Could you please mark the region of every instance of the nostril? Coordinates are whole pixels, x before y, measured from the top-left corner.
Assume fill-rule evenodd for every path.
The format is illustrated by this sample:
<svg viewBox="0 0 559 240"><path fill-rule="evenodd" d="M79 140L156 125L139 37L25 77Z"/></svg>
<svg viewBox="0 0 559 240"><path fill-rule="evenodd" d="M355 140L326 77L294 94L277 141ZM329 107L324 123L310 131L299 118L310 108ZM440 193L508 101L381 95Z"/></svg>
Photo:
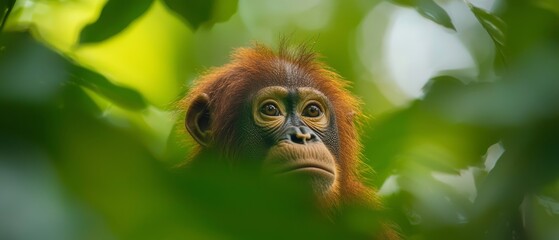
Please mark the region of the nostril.
<svg viewBox="0 0 559 240"><path fill-rule="evenodd" d="M317 140L317 136L314 134L310 134L310 135L309 141L313 142L311 141L316 141Z"/></svg>
<svg viewBox="0 0 559 240"><path fill-rule="evenodd" d="M306 144L318 141L320 141L319 138L316 134L306 127L292 127L287 130L287 135L284 139L296 144Z"/></svg>
<svg viewBox="0 0 559 240"><path fill-rule="evenodd" d="M304 138L300 138L296 135L298 134L291 134L290 136L290 140L294 143L300 144L304 144L305 143L305 139Z"/></svg>

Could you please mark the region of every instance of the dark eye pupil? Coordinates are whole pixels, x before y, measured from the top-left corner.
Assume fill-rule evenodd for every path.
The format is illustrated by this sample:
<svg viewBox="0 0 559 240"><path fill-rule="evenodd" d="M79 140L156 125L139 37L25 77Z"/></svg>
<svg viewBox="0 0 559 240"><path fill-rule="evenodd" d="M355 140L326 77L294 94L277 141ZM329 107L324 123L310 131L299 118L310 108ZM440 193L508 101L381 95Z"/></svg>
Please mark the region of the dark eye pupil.
<svg viewBox="0 0 559 240"><path fill-rule="evenodd" d="M320 115L321 111L317 106L313 105L307 108L307 116L312 117L316 117Z"/></svg>
<svg viewBox="0 0 559 240"><path fill-rule="evenodd" d="M262 111L264 114L272 116L276 116L279 115L279 111L278 111L277 107L272 104L268 104L268 105L263 106Z"/></svg>

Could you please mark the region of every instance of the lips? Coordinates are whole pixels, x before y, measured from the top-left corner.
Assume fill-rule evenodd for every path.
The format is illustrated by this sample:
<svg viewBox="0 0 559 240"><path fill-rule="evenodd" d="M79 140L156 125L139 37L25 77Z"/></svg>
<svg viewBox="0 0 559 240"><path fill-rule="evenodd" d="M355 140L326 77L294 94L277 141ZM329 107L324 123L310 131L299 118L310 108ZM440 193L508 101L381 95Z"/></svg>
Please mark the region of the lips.
<svg viewBox="0 0 559 240"><path fill-rule="evenodd" d="M266 173L271 175L311 177L314 179L324 179L328 182L336 178L337 173L335 160L330 152L323 143L301 144L283 143L283 142L272 148L271 148L263 162L263 171Z"/></svg>
<svg viewBox="0 0 559 240"><path fill-rule="evenodd" d="M298 172L313 172L325 174L334 175L334 170L329 167L319 163L308 162L304 162L302 163L295 164L288 166L287 166L279 170L276 174L280 175Z"/></svg>

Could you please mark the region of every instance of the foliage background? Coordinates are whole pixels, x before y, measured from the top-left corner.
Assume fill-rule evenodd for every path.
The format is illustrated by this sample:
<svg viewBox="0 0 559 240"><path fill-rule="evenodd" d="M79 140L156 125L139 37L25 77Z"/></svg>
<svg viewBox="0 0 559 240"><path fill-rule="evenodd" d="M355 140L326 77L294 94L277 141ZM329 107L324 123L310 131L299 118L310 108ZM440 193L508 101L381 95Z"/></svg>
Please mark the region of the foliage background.
<svg viewBox="0 0 559 240"><path fill-rule="evenodd" d="M559 197L558 193L559 135L559 4L553 0L503 0L499 1L419 0L368 1L360 0L289 1L223 0L197 1L155 0L1 0L0 5L1 32L0 39L0 105L3 113L0 119L0 239L223 239L284 238L356 239L370 233L379 214L360 209L348 208L335 227L323 222L306 209L305 195L281 188L277 191L245 186L250 178L213 169L211 173L184 174L172 168L189 153L175 127L174 103L188 90L188 84L207 68L226 63L233 48L250 45L254 40L276 47L281 33L296 41L310 41L326 62L353 84L352 91L364 101L364 110L371 120L363 128L364 160L374 171L365 172L369 185L378 187L385 196L387 211L380 214L397 222L407 239L536 239L557 239L559 235ZM401 27L406 15L408 28Z"/></svg>

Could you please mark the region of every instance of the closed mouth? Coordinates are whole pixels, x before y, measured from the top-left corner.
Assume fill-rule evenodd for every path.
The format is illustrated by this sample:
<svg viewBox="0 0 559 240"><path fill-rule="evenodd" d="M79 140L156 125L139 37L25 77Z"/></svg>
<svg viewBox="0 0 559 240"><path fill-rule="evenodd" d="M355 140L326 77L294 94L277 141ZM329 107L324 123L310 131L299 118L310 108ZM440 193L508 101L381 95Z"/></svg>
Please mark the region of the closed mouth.
<svg viewBox="0 0 559 240"><path fill-rule="evenodd" d="M290 166L283 168L279 171L276 174L281 175L294 172L303 171L315 171L324 173L332 175L334 175L334 171L331 169L327 167L320 164L314 163L307 163L303 164L294 164Z"/></svg>

